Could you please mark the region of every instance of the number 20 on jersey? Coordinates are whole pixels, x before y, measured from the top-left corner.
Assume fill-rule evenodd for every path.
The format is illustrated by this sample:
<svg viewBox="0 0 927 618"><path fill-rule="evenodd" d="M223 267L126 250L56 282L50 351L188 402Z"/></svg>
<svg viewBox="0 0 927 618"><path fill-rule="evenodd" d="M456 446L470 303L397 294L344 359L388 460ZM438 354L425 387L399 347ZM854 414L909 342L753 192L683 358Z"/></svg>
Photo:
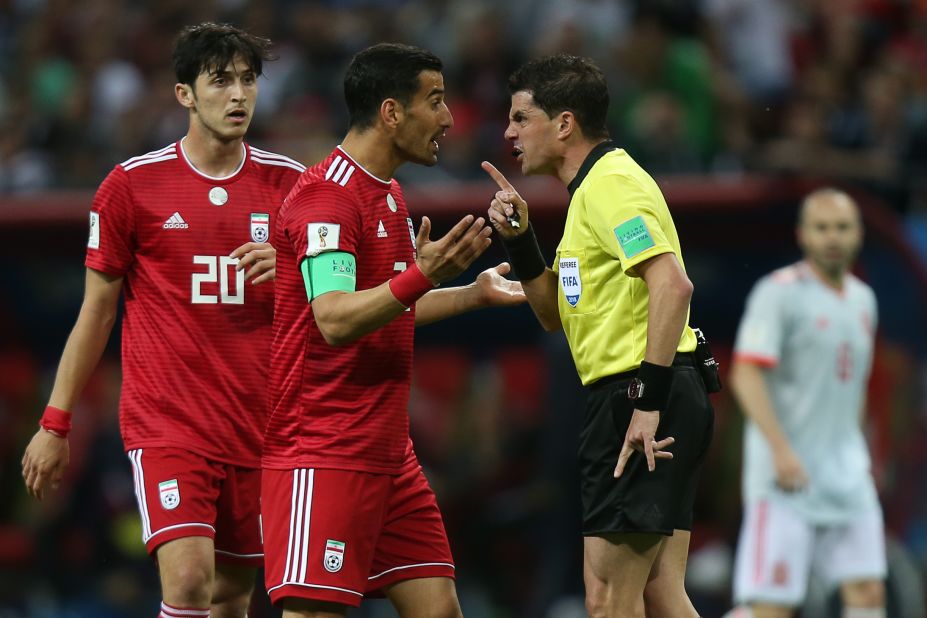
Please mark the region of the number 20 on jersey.
<svg viewBox="0 0 927 618"><path fill-rule="evenodd" d="M235 268L239 262L238 258L233 258L226 256L194 255L192 264L206 266L205 272L193 272L191 279L191 304L244 304L245 275L244 270L236 271ZM230 279L234 279L234 291L230 291Z"/></svg>

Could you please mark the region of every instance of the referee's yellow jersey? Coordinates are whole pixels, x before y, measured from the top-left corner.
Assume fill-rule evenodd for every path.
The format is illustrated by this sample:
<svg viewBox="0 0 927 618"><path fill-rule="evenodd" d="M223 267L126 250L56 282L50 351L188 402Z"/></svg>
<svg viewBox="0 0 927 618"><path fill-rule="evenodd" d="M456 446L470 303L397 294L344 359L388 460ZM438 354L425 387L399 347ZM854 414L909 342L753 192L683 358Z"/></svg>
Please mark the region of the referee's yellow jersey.
<svg viewBox="0 0 927 618"><path fill-rule="evenodd" d="M563 235L559 245L553 269L558 275L558 303L560 316L582 384L590 384L603 377L637 369L645 356L648 316L648 288L635 271L636 265L659 254L672 252L685 268L675 227L662 193L652 178L625 151L606 141L596 146L586 159L569 187L571 198ZM688 323L688 312L685 326L677 351L690 352L696 348L696 338Z"/></svg>

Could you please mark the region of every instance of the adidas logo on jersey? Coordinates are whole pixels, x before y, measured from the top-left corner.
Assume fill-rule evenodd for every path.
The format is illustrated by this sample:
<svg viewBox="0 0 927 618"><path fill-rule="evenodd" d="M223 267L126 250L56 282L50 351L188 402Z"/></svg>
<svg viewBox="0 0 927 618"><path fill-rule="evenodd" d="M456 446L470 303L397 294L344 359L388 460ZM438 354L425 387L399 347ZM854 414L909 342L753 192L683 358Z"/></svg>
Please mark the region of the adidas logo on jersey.
<svg viewBox="0 0 927 618"><path fill-rule="evenodd" d="M185 229L189 228L189 226L178 212L174 212L163 224L163 229Z"/></svg>
<svg viewBox="0 0 927 618"><path fill-rule="evenodd" d="M388 235L386 230L382 222L382 220L380 220L378 226L377 236L380 238L387 237Z"/></svg>

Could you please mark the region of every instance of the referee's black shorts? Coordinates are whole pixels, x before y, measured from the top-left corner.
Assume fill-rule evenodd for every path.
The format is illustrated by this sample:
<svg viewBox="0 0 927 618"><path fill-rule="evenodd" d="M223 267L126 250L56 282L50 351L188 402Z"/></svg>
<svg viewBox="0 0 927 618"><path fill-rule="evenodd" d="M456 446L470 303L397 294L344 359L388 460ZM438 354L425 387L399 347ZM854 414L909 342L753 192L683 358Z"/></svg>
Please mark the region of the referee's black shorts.
<svg viewBox="0 0 927 618"><path fill-rule="evenodd" d="M637 532L671 535L674 529L691 530L693 509L698 473L710 445L714 415L704 384L690 354L678 354L673 367L674 375L667 409L662 411L656 439L673 436L676 442L668 448L675 458L657 460L655 472L648 472L645 454L637 452L631 455L620 480L612 476L635 407L627 395L628 385L635 372L604 378L590 386L579 450L584 536L594 536L610 533Z"/></svg>

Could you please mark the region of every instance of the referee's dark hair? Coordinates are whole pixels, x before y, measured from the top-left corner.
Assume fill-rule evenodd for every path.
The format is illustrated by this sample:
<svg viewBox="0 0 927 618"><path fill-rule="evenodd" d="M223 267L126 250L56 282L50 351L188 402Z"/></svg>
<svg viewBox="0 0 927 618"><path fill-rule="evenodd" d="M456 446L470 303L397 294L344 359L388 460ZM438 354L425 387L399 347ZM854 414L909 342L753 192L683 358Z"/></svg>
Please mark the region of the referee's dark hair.
<svg viewBox="0 0 927 618"><path fill-rule="evenodd" d="M536 104L551 118L560 112L569 111L575 115L585 137L593 139L609 138L606 120L609 103L607 83L601 70L589 59L562 53L533 60L519 67L509 78L508 87L510 94L522 91L530 92Z"/></svg>
<svg viewBox="0 0 927 618"><path fill-rule="evenodd" d="M172 63L178 82L193 86L198 76L204 71L211 74L223 71L236 56L241 56L257 77L262 74L263 62L277 59L271 51L272 43L268 38L259 37L228 23L205 22L200 24L184 28L175 39L172 56Z"/></svg>
<svg viewBox="0 0 927 618"><path fill-rule="evenodd" d="M404 106L409 104L420 86L419 76L422 71L440 71L444 68L441 60L429 51L410 45L382 43L370 47L356 54L349 65L344 81L344 94L350 120L350 128L363 130L373 126L383 100L394 98Z"/></svg>

